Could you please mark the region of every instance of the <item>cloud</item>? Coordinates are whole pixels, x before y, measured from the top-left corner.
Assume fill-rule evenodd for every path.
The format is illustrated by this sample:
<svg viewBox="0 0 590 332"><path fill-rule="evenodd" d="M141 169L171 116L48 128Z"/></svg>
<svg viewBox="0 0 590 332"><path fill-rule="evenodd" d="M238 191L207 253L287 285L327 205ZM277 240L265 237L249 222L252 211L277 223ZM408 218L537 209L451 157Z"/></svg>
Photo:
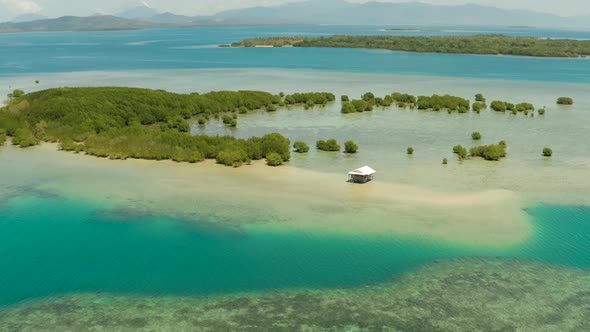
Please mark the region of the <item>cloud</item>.
<svg viewBox="0 0 590 332"><path fill-rule="evenodd" d="M38 13L43 9L36 2L29 0L0 0L0 4L4 7L8 9L8 10L17 14Z"/></svg>

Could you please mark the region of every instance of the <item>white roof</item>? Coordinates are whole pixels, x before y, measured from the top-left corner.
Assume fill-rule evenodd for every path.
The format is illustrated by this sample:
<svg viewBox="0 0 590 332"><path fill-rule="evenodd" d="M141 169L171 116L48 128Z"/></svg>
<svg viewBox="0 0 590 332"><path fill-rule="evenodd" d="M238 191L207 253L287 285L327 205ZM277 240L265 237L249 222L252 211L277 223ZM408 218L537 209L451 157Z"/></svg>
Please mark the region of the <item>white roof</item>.
<svg viewBox="0 0 590 332"><path fill-rule="evenodd" d="M375 174L376 172L375 170L368 166L364 166L356 170L349 172L349 175L354 175L369 176Z"/></svg>

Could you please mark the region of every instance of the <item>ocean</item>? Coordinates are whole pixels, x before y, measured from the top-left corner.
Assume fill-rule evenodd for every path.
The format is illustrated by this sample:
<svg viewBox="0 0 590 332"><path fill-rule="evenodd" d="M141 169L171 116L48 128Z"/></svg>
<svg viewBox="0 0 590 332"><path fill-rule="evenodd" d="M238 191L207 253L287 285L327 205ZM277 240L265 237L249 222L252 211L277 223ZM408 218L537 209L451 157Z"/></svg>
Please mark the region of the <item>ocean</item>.
<svg viewBox="0 0 590 332"><path fill-rule="evenodd" d="M250 89L274 92L327 91L356 97L369 90L381 95L397 91L418 94L449 93L468 98L481 91L490 100L528 101L549 108L546 115L532 118L484 111L481 115L426 112L397 109L378 109L370 114L341 115L339 103L306 111L300 108L240 116L237 130L213 122L206 127L192 126L192 133L247 137L279 131L293 140L354 139L361 147L357 156L313 152L308 155L294 155L288 167L311 172L306 174L317 180L307 192L280 171L255 180L250 173L208 165L206 179L198 179L200 165L118 162L57 152L47 148L18 149L0 146L0 303L0 327L13 328L23 312L10 310L42 304L41 315L60 315L64 296L81 297L88 308L106 303L138 306L146 300L177 306L188 298L205 299L242 294L253 298L279 291L310 291L328 295L331 290L344 290L344 299L354 299L366 286L370 295L375 284L389 283L408 275L420 278L421 268L449 259L460 267L462 259L521 261L566 273L584 273L590 268L590 178L590 157L584 145L589 127L590 62L586 59L549 59L501 56L422 54L356 49L240 49L216 47L246 38L293 35L314 36L338 34L447 35L497 34L551 38L590 39L590 31L580 31L495 27L414 27L410 30L384 30L392 27L366 26L269 26L261 27L218 27L108 32L67 32L0 34L0 93L19 87L29 91L53 87L115 85L157 88L180 92ZM483 226L496 230L498 239L513 229L476 224L484 215L497 215L508 224L515 215L531 229L521 240L510 243L470 240L467 229L463 237L423 230L453 227L452 219L474 219L473 234L485 237ZM346 172L366 163L378 170L376 181L384 183L396 202L372 202L375 192L353 192L360 201L356 213L348 213L346 195L325 193L344 185ZM482 131L484 144L508 140L508 158L498 163L455 160L451 150L454 144L471 145L470 132ZM447 208L437 203L464 193L514 198L513 204ZM470 268L471 280L486 284L493 267L464 264ZM523 272L506 262L504 283L518 289L519 284L511 278ZM556 107L555 98L564 95L575 97L573 107ZM542 147L551 146L556 153L551 160L540 157ZM572 298L583 308L588 296L575 293ZM411 158L404 153L409 145L417 150ZM440 164L443 157L451 159L448 167ZM402 197L415 189L415 197ZM512 298L509 292L498 300ZM75 318L83 323L84 313Z"/></svg>

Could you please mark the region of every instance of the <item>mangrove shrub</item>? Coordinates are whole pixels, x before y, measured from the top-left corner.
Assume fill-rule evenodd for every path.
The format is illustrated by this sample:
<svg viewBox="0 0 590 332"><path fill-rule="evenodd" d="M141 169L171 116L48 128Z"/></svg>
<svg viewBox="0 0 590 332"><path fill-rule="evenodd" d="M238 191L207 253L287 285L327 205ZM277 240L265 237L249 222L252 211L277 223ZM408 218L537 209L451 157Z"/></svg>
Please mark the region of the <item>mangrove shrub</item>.
<svg viewBox="0 0 590 332"><path fill-rule="evenodd" d="M317 141L316 146L318 150L325 151L340 151L340 146L335 139L330 139L326 141L322 140Z"/></svg>
<svg viewBox="0 0 590 332"><path fill-rule="evenodd" d="M547 157L551 157L553 154L553 152L551 148L545 147L542 152L543 154L543 156Z"/></svg>
<svg viewBox="0 0 590 332"><path fill-rule="evenodd" d="M357 152L359 147L358 146L357 144L352 141L348 141L346 142L345 143L345 148L344 152L346 153L353 154Z"/></svg>
<svg viewBox="0 0 590 332"><path fill-rule="evenodd" d="M296 141L293 146L295 150L295 152L300 153L305 153L309 152L310 148L309 147L306 143L301 141Z"/></svg>

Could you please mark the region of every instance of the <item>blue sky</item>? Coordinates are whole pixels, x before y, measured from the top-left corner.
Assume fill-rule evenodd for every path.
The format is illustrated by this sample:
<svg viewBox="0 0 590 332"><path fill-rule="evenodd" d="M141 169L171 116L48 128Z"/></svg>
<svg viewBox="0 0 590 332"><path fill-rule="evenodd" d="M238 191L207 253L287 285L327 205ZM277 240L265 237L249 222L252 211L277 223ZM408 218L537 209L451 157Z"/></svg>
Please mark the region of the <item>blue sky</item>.
<svg viewBox="0 0 590 332"><path fill-rule="evenodd" d="M209 15L223 10L256 6L265 6L297 1L298 0L143 0L39 0L0 0L0 20L6 20L20 14L36 13L52 17L67 15L89 15L97 13L110 14L118 12L124 9L144 3L161 11L168 11L190 15ZM567 16L580 15L590 15L590 7L587 0L562 0L558 1L550 0L421 0L428 3L452 5L470 3L492 6L509 9L527 9ZM409 0L378 0L382 2L406 2ZM364 0L348 0L352 2L368 2Z"/></svg>

